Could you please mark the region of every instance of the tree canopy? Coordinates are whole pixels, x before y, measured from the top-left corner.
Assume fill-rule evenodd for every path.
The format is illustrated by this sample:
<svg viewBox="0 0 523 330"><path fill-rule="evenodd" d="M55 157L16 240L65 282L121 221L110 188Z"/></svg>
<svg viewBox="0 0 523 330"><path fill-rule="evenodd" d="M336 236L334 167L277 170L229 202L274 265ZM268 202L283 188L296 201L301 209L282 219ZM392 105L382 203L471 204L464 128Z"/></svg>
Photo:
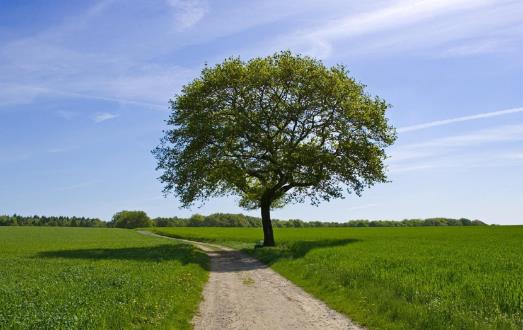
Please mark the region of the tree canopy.
<svg viewBox="0 0 523 330"><path fill-rule="evenodd" d="M154 224L144 211L124 211L119 212L114 215L110 224L111 226L121 228L128 228L130 229L144 227L149 227Z"/></svg>
<svg viewBox="0 0 523 330"><path fill-rule="evenodd" d="M170 101L172 112L167 122L169 126L159 146L153 151L157 159L165 193L172 192L180 199L183 206L189 206L198 200L232 194L240 197L240 205L246 208L261 208L265 245L274 245L269 209L293 202L303 202L308 200L314 204L334 198L342 198L345 192L359 194L374 183L386 181L384 164L385 148L395 141L395 130L389 125L385 115L389 105L385 100L369 95L365 90L365 86L349 76L348 70L342 65L327 67L319 60L285 51L263 58L255 58L246 62L238 58L230 58L212 67L205 66L199 77L183 87L181 93Z"/></svg>

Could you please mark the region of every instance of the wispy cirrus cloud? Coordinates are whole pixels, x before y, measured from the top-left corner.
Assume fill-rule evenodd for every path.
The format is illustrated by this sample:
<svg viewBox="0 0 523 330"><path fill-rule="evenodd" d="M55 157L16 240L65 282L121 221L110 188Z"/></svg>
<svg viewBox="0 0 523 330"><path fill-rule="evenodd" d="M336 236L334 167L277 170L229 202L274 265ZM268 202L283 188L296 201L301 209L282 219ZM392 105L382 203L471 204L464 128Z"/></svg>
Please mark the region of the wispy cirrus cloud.
<svg viewBox="0 0 523 330"><path fill-rule="evenodd" d="M416 171L425 171L439 169L461 169L484 168L496 168L508 166L523 166L523 156L517 151L513 151L511 152L479 152L458 154L442 155L424 160L395 163L390 164L389 167L390 172L394 174L401 173L407 173Z"/></svg>
<svg viewBox="0 0 523 330"><path fill-rule="evenodd" d="M521 151L515 151L506 155L508 159L514 159L523 160L523 150Z"/></svg>
<svg viewBox="0 0 523 330"><path fill-rule="evenodd" d="M429 44L446 44L439 52L445 56L460 56L500 50L516 38L523 39L521 19L523 4L517 1L467 0L407 0L367 2L326 1L327 5L338 10L328 11L314 1L286 2L269 1L249 4L239 3L211 7L205 0L165 0L154 4L138 0L126 13L137 24L114 24L114 31L108 32L107 42L99 41L96 48L86 46L100 32L98 27L113 23L115 11L123 10L110 1L99 1L83 12L73 14L62 22L26 37L2 41L0 49L0 106L32 103L40 96L90 98L165 110L168 99L199 72L199 66L185 67L164 59L168 55L189 45L204 43L262 25L272 25L301 16L308 20L306 25L294 25L283 28L281 34L246 46L253 56L280 49L291 49L325 57L334 54L356 53L371 49L376 54L384 53L376 50L386 49L388 54L398 45L403 50L408 47L422 48ZM141 9L155 7L156 17L143 17ZM199 30L189 29L198 24Z"/></svg>
<svg viewBox="0 0 523 330"><path fill-rule="evenodd" d="M522 113L523 111L523 107L513 108L490 112L481 113L472 115L434 121L420 124L402 127L397 129L397 133L402 133L421 130L429 128L448 125L456 123L463 122L471 121L488 118L509 115L509 114Z"/></svg>
<svg viewBox="0 0 523 330"><path fill-rule="evenodd" d="M397 173L431 169L438 168L491 166L507 164L520 160L521 149L512 149L514 144L523 141L523 125L519 124L513 125L505 125L470 131L465 133L431 139L424 141L398 146L392 149L388 163L391 171ZM523 107L495 111L435 121L400 128L396 130L402 134L458 123L514 114L523 113ZM496 152L484 153L481 149L489 145L497 145Z"/></svg>
<svg viewBox="0 0 523 330"><path fill-rule="evenodd" d="M78 113L73 111L59 110L60 111L56 111L56 115L61 118L66 120L70 120L74 118L78 115Z"/></svg>
<svg viewBox="0 0 523 330"><path fill-rule="evenodd" d="M100 41L95 48L83 48L84 43L90 44L97 33L97 26L113 21L116 6L111 6L115 1L101 1L81 12L77 13L57 24L24 37L4 40L0 44L0 107L34 103L40 97L63 98L79 98L101 100L123 104L137 105L146 108L165 109L169 98L194 74L194 70L180 66L168 61L157 61L156 56L171 49L170 43L165 43L165 39L172 37L166 26L173 17L163 14L156 18L158 22L148 33L136 28L132 29L127 26L125 31L117 36L108 36L106 40L118 40L107 45ZM164 13L170 9L175 13L177 24L186 28L200 20L206 9L205 2L193 1L172 1L177 10L164 2L160 3ZM147 7L147 1L137 5ZM151 18L139 18L146 21ZM130 14L137 15L131 10Z"/></svg>
<svg viewBox="0 0 523 330"><path fill-rule="evenodd" d="M426 141L404 145L395 150L395 154L400 155L396 158L402 161L411 159L422 158L429 156L451 149L465 148L484 145L490 143L505 143L523 141L523 124L517 124L515 125L504 125L486 129L477 130L461 134L450 136L432 139ZM394 161L394 155L390 158Z"/></svg>
<svg viewBox="0 0 523 330"><path fill-rule="evenodd" d="M98 113L93 116L93 120L95 123L99 123L119 117L119 115L111 113L105 112L101 112L103 113Z"/></svg>
<svg viewBox="0 0 523 330"><path fill-rule="evenodd" d="M46 150L47 153L56 154L68 152L74 149L75 148L67 147L59 147L57 148L51 148Z"/></svg>
<svg viewBox="0 0 523 330"><path fill-rule="evenodd" d="M191 27L196 24L204 18L208 11L208 5L206 1L200 0L167 0L167 4L174 10L174 18L177 30L182 31Z"/></svg>
<svg viewBox="0 0 523 330"><path fill-rule="evenodd" d="M456 135L432 139L423 142L401 145L391 150L388 166L392 172L406 172L437 168L460 167L501 166L520 161L521 149L520 143L523 139L523 125L517 124L515 125L504 125L491 128L478 130ZM492 151L486 152L486 146L498 146Z"/></svg>
<svg viewBox="0 0 523 330"><path fill-rule="evenodd" d="M309 37L322 39L333 40L340 38L344 38L408 26L426 20L431 19L440 15L447 15L454 12L476 8L488 4L488 1L454 0L423 0L421 1L398 1L382 3L374 8L366 12L347 16L328 23L308 33Z"/></svg>
<svg viewBox="0 0 523 330"><path fill-rule="evenodd" d="M500 47L507 41L521 40L521 16L523 12L523 3L509 0L500 1L488 0L401 0L372 2L372 5L364 4L358 9L351 8L350 13L344 16L340 7L340 16L312 27L281 36L278 43L286 44L315 56L328 57L334 53L339 54L340 48L349 48L351 53L368 53L381 54L383 49L388 54L399 50L440 48L434 55L459 56L506 50L506 47Z"/></svg>

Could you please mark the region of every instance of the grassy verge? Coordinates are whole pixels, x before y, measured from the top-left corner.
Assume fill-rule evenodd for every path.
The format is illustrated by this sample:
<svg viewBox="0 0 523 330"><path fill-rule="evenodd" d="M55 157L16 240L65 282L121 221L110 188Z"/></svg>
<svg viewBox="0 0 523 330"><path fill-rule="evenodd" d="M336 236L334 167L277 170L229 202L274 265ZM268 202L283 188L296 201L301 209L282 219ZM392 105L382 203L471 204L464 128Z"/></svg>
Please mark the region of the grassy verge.
<svg viewBox="0 0 523 330"><path fill-rule="evenodd" d="M147 237L130 230L85 228L19 227L0 227L0 328L39 329L100 328L112 329L145 328L172 328L181 329L190 328L190 321L199 303L203 286L208 276L208 257L193 247L159 238Z"/></svg>
<svg viewBox="0 0 523 330"><path fill-rule="evenodd" d="M373 329L523 329L523 233L523 226L507 227L389 228L326 228L276 229L275 235L279 245L275 248L252 249L254 243L262 238L261 229L255 228L154 228L155 232L175 237L219 243L243 249L255 255L281 274L356 321Z"/></svg>

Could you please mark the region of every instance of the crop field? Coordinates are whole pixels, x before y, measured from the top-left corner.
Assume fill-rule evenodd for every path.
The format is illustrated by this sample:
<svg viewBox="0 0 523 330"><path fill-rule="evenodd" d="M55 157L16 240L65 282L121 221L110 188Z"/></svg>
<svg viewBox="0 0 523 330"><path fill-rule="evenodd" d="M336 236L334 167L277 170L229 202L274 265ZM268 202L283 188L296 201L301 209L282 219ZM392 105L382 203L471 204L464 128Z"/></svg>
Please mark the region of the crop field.
<svg viewBox="0 0 523 330"><path fill-rule="evenodd" d="M165 239L143 236L134 231L119 229L28 227L0 227L0 328L17 329L42 329L101 328L113 329L144 328L190 328L189 323L200 301L202 288L208 276L208 257L189 245L174 243Z"/></svg>
<svg viewBox="0 0 523 330"><path fill-rule="evenodd" d="M343 312L359 323L374 329L523 329L523 226L505 226L499 227L359 228L276 228L275 235L278 246L274 248L253 249L253 243L262 239L261 228L156 228L151 230L164 235L204 241L209 241L244 249L260 258L278 272L339 311Z"/></svg>

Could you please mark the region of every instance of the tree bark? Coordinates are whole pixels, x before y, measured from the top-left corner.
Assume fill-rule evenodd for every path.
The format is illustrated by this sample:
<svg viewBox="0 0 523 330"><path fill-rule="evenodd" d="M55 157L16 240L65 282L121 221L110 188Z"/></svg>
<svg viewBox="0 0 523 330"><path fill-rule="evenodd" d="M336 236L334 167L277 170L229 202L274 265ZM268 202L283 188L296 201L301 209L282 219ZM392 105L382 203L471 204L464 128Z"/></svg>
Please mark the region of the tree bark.
<svg viewBox="0 0 523 330"><path fill-rule="evenodd" d="M271 204L270 202L262 201L261 205L261 209L262 223L264 235L264 241L263 246L275 246L272 224L270 216L270 208Z"/></svg>

